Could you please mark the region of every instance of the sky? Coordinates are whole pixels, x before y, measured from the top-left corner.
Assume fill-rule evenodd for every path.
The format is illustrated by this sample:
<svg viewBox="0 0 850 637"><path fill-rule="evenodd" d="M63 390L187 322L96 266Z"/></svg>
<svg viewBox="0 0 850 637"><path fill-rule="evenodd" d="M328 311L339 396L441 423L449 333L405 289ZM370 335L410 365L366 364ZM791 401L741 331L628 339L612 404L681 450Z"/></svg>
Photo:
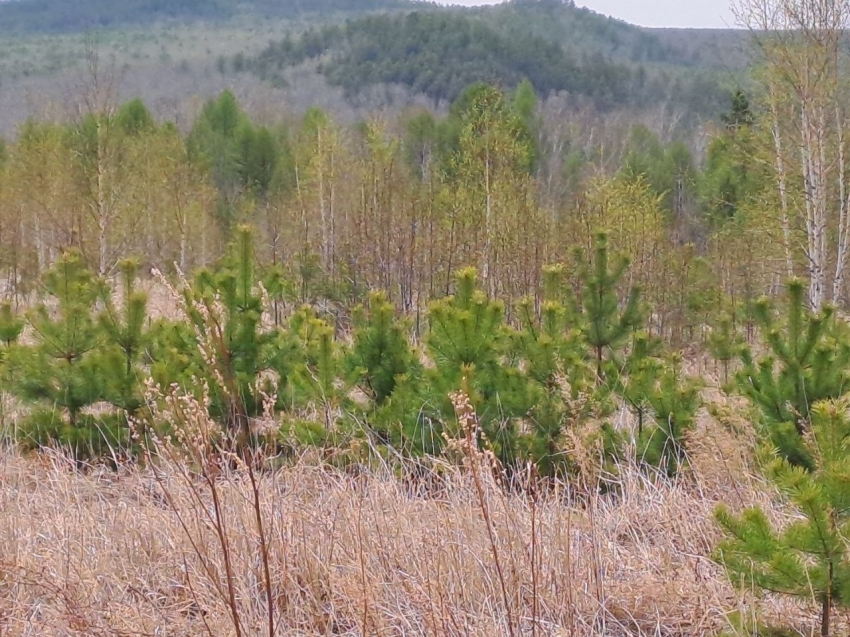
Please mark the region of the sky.
<svg viewBox="0 0 850 637"><path fill-rule="evenodd" d="M650 27L679 27L728 28L736 26L729 9L730 0L576 0L576 5L585 6L600 13L624 20L630 23ZM446 0L445 4L462 4L468 6L495 4L497 0Z"/></svg>

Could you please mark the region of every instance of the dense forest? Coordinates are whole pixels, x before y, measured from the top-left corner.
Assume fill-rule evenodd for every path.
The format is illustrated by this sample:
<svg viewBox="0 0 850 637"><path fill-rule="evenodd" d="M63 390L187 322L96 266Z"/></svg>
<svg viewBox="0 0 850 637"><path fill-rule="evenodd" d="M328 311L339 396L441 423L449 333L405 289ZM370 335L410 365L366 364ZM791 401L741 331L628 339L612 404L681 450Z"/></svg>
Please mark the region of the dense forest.
<svg viewBox="0 0 850 637"><path fill-rule="evenodd" d="M588 97L600 108L624 107L637 109L669 99L675 106L683 106L692 117L717 115L723 93L721 77L708 71L695 73L680 51L664 44L660 37L556 0L523 0L484 12L435 11L369 16L307 31L272 44L249 64L262 78L284 83L282 70L310 60L321 60L320 71L332 85L342 86L348 95L355 95L375 84L398 84L437 100L454 100L468 84L481 81L513 88L523 79L529 79L541 95L562 92Z"/></svg>

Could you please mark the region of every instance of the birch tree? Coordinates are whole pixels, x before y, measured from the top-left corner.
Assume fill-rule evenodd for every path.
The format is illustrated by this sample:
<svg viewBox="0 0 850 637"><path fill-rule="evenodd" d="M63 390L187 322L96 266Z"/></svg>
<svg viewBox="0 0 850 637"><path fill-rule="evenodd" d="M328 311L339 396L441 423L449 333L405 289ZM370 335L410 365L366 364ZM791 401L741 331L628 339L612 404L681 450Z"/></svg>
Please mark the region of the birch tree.
<svg viewBox="0 0 850 637"><path fill-rule="evenodd" d="M846 58L841 49L842 38L850 20L850 0L737 0L732 8L740 24L752 30L763 59L763 69L759 76L766 102L766 121L771 133L773 162L786 260L786 274L793 273L796 254L802 257L800 265L808 283L808 302L816 310L829 300L840 303L845 300L845 281L850 245L850 196L847 186L847 164L845 142L848 126L844 96L846 85Z"/></svg>

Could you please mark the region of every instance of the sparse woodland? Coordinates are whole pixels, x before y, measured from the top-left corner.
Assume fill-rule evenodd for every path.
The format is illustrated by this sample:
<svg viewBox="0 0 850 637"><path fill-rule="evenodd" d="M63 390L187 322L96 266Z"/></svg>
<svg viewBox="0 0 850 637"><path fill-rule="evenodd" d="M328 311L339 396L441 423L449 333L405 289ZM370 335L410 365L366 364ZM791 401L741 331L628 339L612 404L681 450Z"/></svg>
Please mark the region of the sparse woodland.
<svg viewBox="0 0 850 637"><path fill-rule="evenodd" d="M229 90L206 102L188 132L153 117L142 99L119 104L94 50L74 121L30 120L0 148L0 541L0 635L46 634L305 635L842 635L850 629L850 328L847 323L850 222L846 56L841 47L850 18L848 0L740 1L735 12L757 42L752 88L735 90L701 152L636 125L618 151L570 133L543 116L532 81L457 87L429 78L452 102L445 115L414 108L345 126L321 108L259 124ZM335 27L269 49L277 55L306 55L310 39L343 33Z"/></svg>

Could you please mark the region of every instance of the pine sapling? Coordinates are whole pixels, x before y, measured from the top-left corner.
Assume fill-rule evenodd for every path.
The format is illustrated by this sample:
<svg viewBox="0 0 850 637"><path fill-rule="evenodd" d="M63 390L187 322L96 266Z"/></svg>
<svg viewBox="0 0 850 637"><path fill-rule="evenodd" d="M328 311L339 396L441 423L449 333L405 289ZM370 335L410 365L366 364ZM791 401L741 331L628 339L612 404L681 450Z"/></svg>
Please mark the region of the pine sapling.
<svg viewBox="0 0 850 637"><path fill-rule="evenodd" d="M847 452L850 441L850 423L847 398L833 401L821 401L812 406L810 427L800 441L811 466L805 469L771 448L764 451L770 456L766 474L784 497L788 507L795 514L793 520L778 528L760 507L749 508L736 516L724 505L717 508L716 517L727 536L715 550L715 559L726 568L732 581L746 590L753 588L815 602L820 610L820 637L829 637L832 633L831 620L835 607L850 608L850 558L846 539L850 530L850 457Z"/></svg>
<svg viewBox="0 0 850 637"><path fill-rule="evenodd" d="M512 466L516 458L518 437L516 417L525 414L528 408L527 383L519 370L515 366L506 364L505 356L510 344L509 331L505 325L505 309L503 303L490 300L477 286L477 270L467 267L456 274L456 294L434 302L429 307L429 332L426 338L427 351L434 363L434 369L428 370L428 382L435 404L439 405L445 421L450 422L455 410L446 397L459 389L464 378L469 382L469 397L476 409L482 429L488 437L500 461L506 466Z"/></svg>
<svg viewBox="0 0 850 637"><path fill-rule="evenodd" d="M787 313L781 321L768 299L760 299L754 310L761 337L769 353L757 359L749 348L742 348L740 355L742 367L735 376L736 387L760 413L760 424L782 455L794 464L811 468L812 462L803 438L809 427L812 405L821 400L839 398L850 388L850 336L835 325L833 308L827 305L818 313L811 312L806 305L804 282L793 279L788 285Z"/></svg>
<svg viewBox="0 0 850 637"><path fill-rule="evenodd" d="M105 394L108 401L131 417L144 405L142 385L143 371L142 367L144 354L149 342L149 336L147 328L148 316L148 295L137 287L139 261L134 259L125 259L119 265L121 288L121 304L116 308L109 290L104 289L101 294L104 309L98 317L100 327L104 334L104 345L98 352L98 364L105 374Z"/></svg>
<svg viewBox="0 0 850 637"><path fill-rule="evenodd" d="M581 293L573 302L573 312L592 355L599 381L604 381L606 377L606 362L616 358L628 343L631 335L644 325L646 319L639 289L633 286L628 290L625 300L621 300L620 288L630 262L624 256L612 263L606 233L600 233L595 236L592 262L588 262L580 252L576 252L581 282ZM616 367L612 371L616 373Z"/></svg>

